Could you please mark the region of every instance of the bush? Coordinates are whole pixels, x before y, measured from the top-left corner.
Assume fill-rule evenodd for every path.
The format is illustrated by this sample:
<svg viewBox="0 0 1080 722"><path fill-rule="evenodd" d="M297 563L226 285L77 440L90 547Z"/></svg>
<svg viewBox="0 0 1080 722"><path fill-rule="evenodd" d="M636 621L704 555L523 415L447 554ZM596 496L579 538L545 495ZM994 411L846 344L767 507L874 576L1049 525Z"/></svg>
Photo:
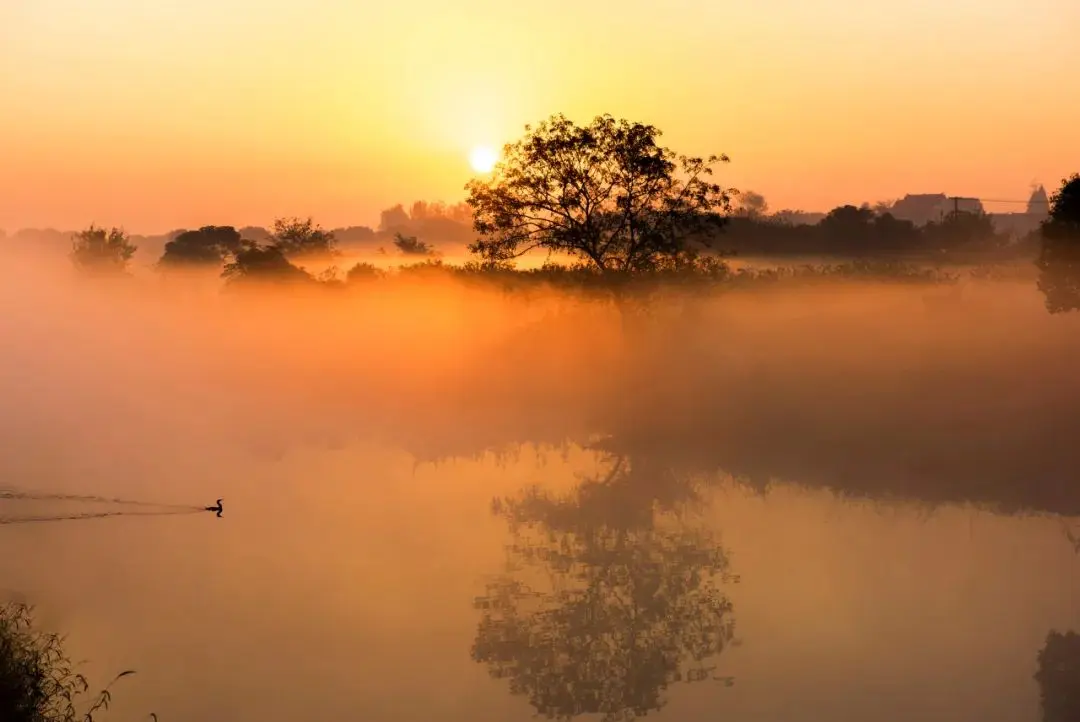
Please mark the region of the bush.
<svg viewBox="0 0 1080 722"><path fill-rule="evenodd" d="M107 709L111 700L110 684L95 695L89 695L89 686L85 678L75 670L64 649L64 639L57 634L45 633L34 628L31 607L18 603L0 604L0 721L9 722L93 722L95 715ZM129 669L116 676L112 682L135 673Z"/></svg>

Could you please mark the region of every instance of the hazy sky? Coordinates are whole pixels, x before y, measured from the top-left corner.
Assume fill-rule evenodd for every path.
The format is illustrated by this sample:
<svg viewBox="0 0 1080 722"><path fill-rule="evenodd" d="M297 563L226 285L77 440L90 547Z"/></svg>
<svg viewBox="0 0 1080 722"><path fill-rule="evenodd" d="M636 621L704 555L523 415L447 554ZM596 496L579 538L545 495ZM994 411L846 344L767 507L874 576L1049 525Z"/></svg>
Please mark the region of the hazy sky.
<svg viewBox="0 0 1080 722"><path fill-rule="evenodd" d="M1079 43L1080 4L1073 0L739 0L552 0L543 4L488 0L151 0L0 0L0 227L120 224L144 233L208 223L267 223L276 215L313 215L326 225L375 222L380 209L401 201L462 199L470 147L512 140L526 124L560 111L581 122L601 112L657 124L674 149L692 153L727 152L734 159L721 180L764 193L772 206L818 210L921 191L999 198L1024 198L1033 179L1055 187L1064 175L1080 169Z"/></svg>

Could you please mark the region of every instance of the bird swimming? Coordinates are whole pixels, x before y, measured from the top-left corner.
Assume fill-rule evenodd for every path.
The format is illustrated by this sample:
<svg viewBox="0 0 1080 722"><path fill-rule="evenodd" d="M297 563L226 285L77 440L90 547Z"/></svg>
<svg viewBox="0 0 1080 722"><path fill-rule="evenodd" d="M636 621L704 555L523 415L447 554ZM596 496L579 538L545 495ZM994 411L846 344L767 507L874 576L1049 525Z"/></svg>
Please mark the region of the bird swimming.
<svg viewBox="0 0 1080 722"><path fill-rule="evenodd" d="M217 499L216 502L217 502L215 506L208 506L203 508L207 511L216 512L216 516L221 519L222 515L223 509L222 503L223 499Z"/></svg>

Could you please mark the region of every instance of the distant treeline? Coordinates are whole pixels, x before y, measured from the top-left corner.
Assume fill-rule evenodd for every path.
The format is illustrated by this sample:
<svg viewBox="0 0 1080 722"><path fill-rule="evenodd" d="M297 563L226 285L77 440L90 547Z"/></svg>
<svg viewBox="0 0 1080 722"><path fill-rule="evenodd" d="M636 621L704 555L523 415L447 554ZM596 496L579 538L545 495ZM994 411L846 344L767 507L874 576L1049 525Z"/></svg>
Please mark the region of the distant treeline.
<svg viewBox="0 0 1080 722"><path fill-rule="evenodd" d="M475 239L469 206L464 203L450 204L416 201L408 210L401 204L381 212L379 225L374 228L362 225L334 228L330 230L336 244L345 249L376 252L380 249L391 252L397 235L419 239L434 249L444 250L464 248ZM0 242L18 243L24 242L64 252L69 252L75 232L49 229L23 229L10 234L0 229ZM152 257L159 258L165 254L166 244L195 229L177 229L163 234L148 235L130 234L129 241L137 247L140 258ZM235 230L243 239L265 244L270 241L273 229L259 226L222 226Z"/></svg>
<svg viewBox="0 0 1080 722"><path fill-rule="evenodd" d="M709 239L711 247L723 254L754 258L813 257L871 258L880 256L921 258L952 256L958 260L991 261L1034 257L1038 250L1037 231L1018 236L997 228L990 214L963 211L946 215L939 221L920 225L865 206L845 205L829 212L814 222L795 222L801 218L814 219L814 215L788 211L768 215L738 207L722 230ZM338 249L358 253L392 253L397 250L409 255L425 255L425 251L463 252L476 238L468 205L415 202L408 211L401 204L382 212L379 227L351 226L327 230ZM6 237L0 230L0 239L10 243L27 242L68 252L75 233L49 229L24 229ZM128 240L139 249L139 257L164 257L167 245L191 231L180 229L161 235L131 235ZM273 228L247 226L234 229L241 239L263 244L272 241ZM409 240L402 246L401 237L421 242L410 254Z"/></svg>
<svg viewBox="0 0 1080 722"><path fill-rule="evenodd" d="M271 228L212 226L175 231L162 238L156 267L163 272L194 270L219 272L227 283L320 284L325 287L345 287L386 277L386 271L371 262L355 263L342 274L344 251L390 253L426 261L397 271L395 275L444 274L492 279L566 281L608 290L632 279L637 289L655 281L727 282L747 278L748 271L734 271L725 259L774 257L835 262L814 272L802 270L794 275L851 275L926 280L926 266L1031 260L1039 272L1038 285L1052 314L1080 307L1080 281L1077 277L1080 230L1080 175L1064 179L1052 197L1039 187L1011 231L999 227L978 201L935 195L907 196L894 203L839 206L819 219L793 210L770 214L763 195L726 187L712 179L714 170L731 161L726 155L686 156L660 145L657 127L604 115L581 127L558 113L533 127L518 141L504 146L502 158L490 175L469 179L465 203L455 205L416 203L407 211L400 205L382 212L378 229L360 226L325 230L311 218L278 218ZM129 236L122 228L91 227L72 236L70 256L78 270L91 275L124 276L140 244L147 253L156 244ZM439 257L449 248L467 251L471 260L462 267L446 266ZM545 253L549 264L535 272L519 268L518 260ZM550 261L566 261L570 267L554 267Z"/></svg>

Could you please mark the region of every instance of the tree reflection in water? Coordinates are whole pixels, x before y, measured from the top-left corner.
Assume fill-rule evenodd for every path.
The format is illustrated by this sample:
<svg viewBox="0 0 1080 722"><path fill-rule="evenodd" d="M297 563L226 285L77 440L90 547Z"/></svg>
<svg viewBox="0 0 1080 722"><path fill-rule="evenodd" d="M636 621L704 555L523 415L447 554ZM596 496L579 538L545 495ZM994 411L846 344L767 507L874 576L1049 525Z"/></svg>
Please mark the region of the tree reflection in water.
<svg viewBox="0 0 1080 722"><path fill-rule="evenodd" d="M719 586L738 579L729 572L729 557L708 532L689 525L686 511L699 496L693 482L677 479L674 474L620 457L613 459L608 474L587 479L568 495L554 496L533 487L515 498L495 500L492 511L507 520L511 533L506 572L487 585L486 593L474 602L481 614L471 658L486 665L494 678L508 680L511 694L527 696L534 709L549 718L567 719L584 714L601 714L606 722L633 719L664 707L666 688L673 683L715 680L731 685L731 679L719 677L710 661L734 642L733 605Z"/></svg>
<svg viewBox="0 0 1080 722"><path fill-rule="evenodd" d="M1039 686L1043 722L1072 722L1080 718L1080 635L1070 631L1065 633L1051 631L1048 635L1044 646L1038 654L1035 678Z"/></svg>

